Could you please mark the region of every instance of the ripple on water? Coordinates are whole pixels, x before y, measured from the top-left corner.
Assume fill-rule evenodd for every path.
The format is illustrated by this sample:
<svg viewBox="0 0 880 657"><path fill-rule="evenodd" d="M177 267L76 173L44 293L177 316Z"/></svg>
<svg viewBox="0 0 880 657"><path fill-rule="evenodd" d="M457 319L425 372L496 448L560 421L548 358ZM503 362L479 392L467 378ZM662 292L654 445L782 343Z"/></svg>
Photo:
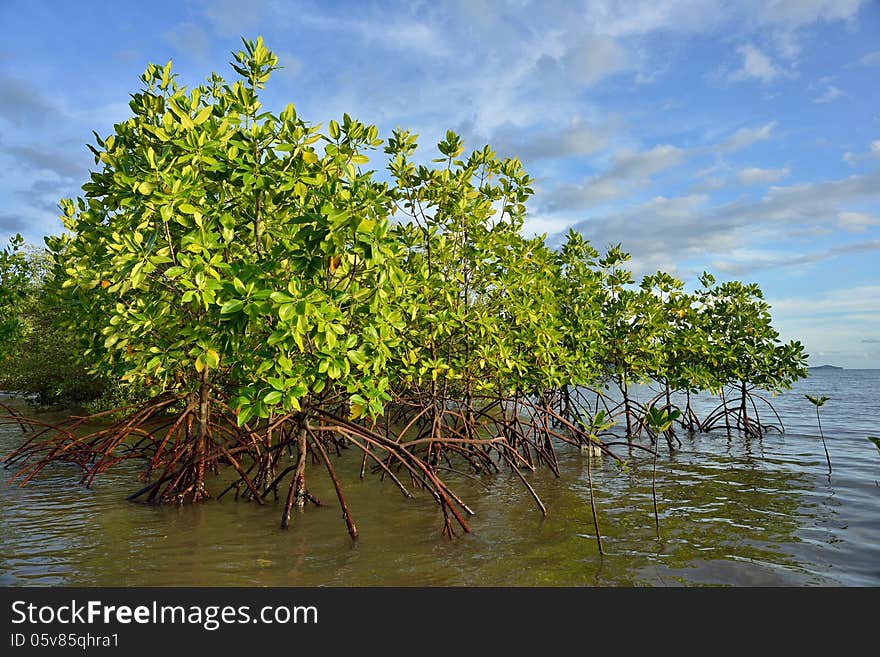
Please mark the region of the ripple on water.
<svg viewBox="0 0 880 657"><path fill-rule="evenodd" d="M658 458L657 489L662 538L655 534L650 458L620 451L631 467L623 474L610 459L593 460L597 511L607 556L599 559L589 500L586 461L578 453L560 450L561 479L545 471L527 475L550 512L544 519L515 477L505 475L480 483L450 475L449 482L478 514L469 520L475 533L449 541L440 536L441 516L428 495L407 501L387 482L358 481L359 459L343 459L337 467L362 538L354 547L347 538L332 489L323 478L313 481L314 493L329 506L297 514L289 532L277 530L280 502L260 507L227 499L194 508L159 508L125 503L124 496L136 486L134 469L112 472L89 490L75 484L77 471L69 467L50 468L27 487L0 486L0 585L453 585L719 584L724 585L880 585L880 523L876 512L880 491L880 453L866 438L874 423L859 416L853 423L846 408L880 417L880 373L848 375L858 398L850 404L829 379L810 378L778 402L790 432L749 443L720 434L683 437L684 448ZM832 395L822 420L834 470L829 482L822 448L809 414L798 417L803 392ZM0 427L0 452L7 453L20 439L20 435Z"/></svg>

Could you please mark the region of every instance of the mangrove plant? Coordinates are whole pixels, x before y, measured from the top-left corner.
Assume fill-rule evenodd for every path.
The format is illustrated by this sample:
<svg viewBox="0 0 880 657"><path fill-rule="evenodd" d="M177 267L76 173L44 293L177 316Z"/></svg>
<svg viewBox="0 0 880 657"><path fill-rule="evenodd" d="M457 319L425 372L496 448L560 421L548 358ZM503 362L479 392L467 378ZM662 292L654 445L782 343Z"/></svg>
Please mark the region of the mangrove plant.
<svg viewBox="0 0 880 657"><path fill-rule="evenodd" d="M580 235L571 231L558 249L522 232L533 182L517 158L499 158L488 145L468 152L461 137L448 131L430 162L420 159L416 134L398 128L385 143L375 127L345 115L322 126L304 120L291 103L278 114L265 110L259 97L279 61L258 38L233 55L234 81L214 74L192 90L179 85L171 63L148 66L130 103L131 115L90 146L95 165L81 197L61 201L65 233L47 239L50 261L46 282L60 309L54 324L78 340L95 376L138 392L132 405L50 426L33 419L30 439L6 459L24 484L52 462L74 462L87 485L110 466L133 458L142 463L143 486L129 498L156 504L194 502L230 494L258 504L282 498L281 525L287 528L294 509L320 503L309 490L310 466L323 467L333 484L349 533L358 536L332 461L345 447L360 450L362 478L369 471L389 480L407 497L422 488L437 501L450 537L472 510L444 481L445 472L471 477L508 472L528 489L542 513L548 512L527 475L542 466L561 476L557 450L570 445L586 455L595 530L602 550L592 485L592 457L622 444L649 452L656 463L660 437L673 449L676 423L692 431L719 426L759 437L770 425L758 413L759 390L783 390L805 373L802 344L780 342L759 287L734 281L717 284L707 273L695 294L686 294L684 283L662 271L636 282L620 244L601 254ZM15 310L22 293L20 241L0 253L0 357L21 334ZM691 393L722 394L720 408L701 420L690 405ZM658 383L661 391L646 403L634 399L634 384ZM209 486L209 476L224 469L232 473L224 488ZM385 181L366 167L387 166ZM645 433L653 447L637 444Z"/></svg>

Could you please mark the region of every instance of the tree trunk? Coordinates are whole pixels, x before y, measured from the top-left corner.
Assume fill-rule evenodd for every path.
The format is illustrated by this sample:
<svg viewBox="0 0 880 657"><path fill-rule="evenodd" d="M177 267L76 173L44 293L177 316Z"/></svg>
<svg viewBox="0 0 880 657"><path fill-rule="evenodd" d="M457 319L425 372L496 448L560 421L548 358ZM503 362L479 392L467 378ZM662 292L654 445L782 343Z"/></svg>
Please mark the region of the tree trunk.
<svg viewBox="0 0 880 657"><path fill-rule="evenodd" d="M619 386L623 396L625 414L626 430L626 436L628 441L632 436L632 421L630 407L630 402L628 392L628 383L625 377L621 376L619 379Z"/></svg>
<svg viewBox="0 0 880 657"><path fill-rule="evenodd" d="M196 450L196 476L193 489L193 502L197 501L208 496L204 483L205 465L205 459L207 451L207 442L209 430L209 396L210 392L209 379L209 369L206 365L202 371L199 395L198 428Z"/></svg>
<svg viewBox="0 0 880 657"><path fill-rule="evenodd" d="M720 395L721 396L723 413L725 421L725 425L727 437L729 440L731 437L731 432L730 419L726 399L724 392L724 387L722 384Z"/></svg>
<svg viewBox="0 0 880 657"><path fill-rule="evenodd" d="M281 520L281 528L285 529L289 526L292 507L303 508L307 499L306 481L305 472L307 452L307 429L308 423L305 411L302 411L298 419L297 426L297 461L294 476L291 482Z"/></svg>

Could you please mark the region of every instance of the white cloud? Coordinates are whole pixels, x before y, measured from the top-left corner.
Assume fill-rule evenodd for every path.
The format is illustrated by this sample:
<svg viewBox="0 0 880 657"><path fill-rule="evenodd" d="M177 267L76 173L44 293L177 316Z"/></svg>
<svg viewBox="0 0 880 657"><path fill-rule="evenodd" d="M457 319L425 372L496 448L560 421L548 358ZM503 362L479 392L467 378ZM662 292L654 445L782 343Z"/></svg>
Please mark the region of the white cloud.
<svg viewBox="0 0 880 657"><path fill-rule="evenodd" d="M803 342L813 364L831 364L851 368L876 367L880 359L880 352L877 348L877 328L880 317L880 285L858 285L850 287L839 287L821 292L810 291L802 295L778 297L768 296L767 301L771 307L775 325L784 339L797 339Z"/></svg>
<svg viewBox="0 0 880 657"><path fill-rule="evenodd" d="M28 82L17 78L11 78L0 74L0 118L9 122L18 129L39 129L49 125L60 123L65 119L65 115L55 101L45 96Z"/></svg>
<svg viewBox="0 0 880 657"><path fill-rule="evenodd" d="M772 121L756 128L742 128L737 131L720 145L720 150L727 151L736 151L746 147L754 143L769 139L773 130L777 125L777 121Z"/></svg>
<svg viewBox="0 0 880 657"><path fill-rule="evenodd" d="M752 205L730 204L721 215L736 221L760 220L792 223L825 222L836 214L835 208L840 204L866 198L877 199L880 194L880 170L862 176L856 175L841 179L810 183L795 184L785 187L772 187L758 203Z"/></svg>
<svg viewBox="0 0 880 657"><path fill-rule="evenodd" d="M87 156L83 149L74 154L64 149L39 144L11 145L1 144L0 149L0 154L10 157L17 168L45 172L52 172L62 179L71 180L79 179L87 176L90 164L90 156Z"/></svg>
<svg viewBox="0 0 880 657"><path fill-rule="evenodd" d="M631 67L632 61L627 51L612 38L608 36L591 34L583 37L583 41L566 52L561 61L570 78L578 83L588 86L592 85L606 77Z"/></svg>
<svg viewBox="0 0 880 657"><path fill-rule="evenodd" d="M814 231L818 227L826 229L836 226L840 214L847 212L852 205L867 200L880 200L880 170L870 174L820 182L770 188L759 200L745 199L708 207L709 197L699 194L653 200L618 212L578 222L572 226L598 245L619 242L636 257L646 257L653 253L677 253L679 263L694 259L705 263L716 260L729 271L752 271L778 266L805 265L846 253L880 249L880 239L833 247L801 255L790 251L791 235L798 230ZM775 242L786 244L785 254L766 251L763 245L760 252L742 252L758 244L767 245ZM593 188L586 183L579 191L588 194ZM740 258L732 257L738 251Z"/></svg>
<svg viewBox="0 0 880 657"><path fill-rule="evenodd" d="M378 25L374 23L355 23L356 28L366 40L406 52L419 51L432 56L441 57L449 56L452 52L446 40L429 25L414 21L393 21L382 25Z"/></svg>
<svg viewBox="0 0 880 657"><path fill-rule="evenodd" d="M867 213L859 212L842 212L837 215L837 223L838 227L849 232L866 232L869 226L876 225L880 225L880 220Z"/></svg>
<svg viewBox="0 0 880 657"><path fill-rule="evenodd" d="M763 270L779 267L788 267L814 264L821 261L853 253L880 250L880 240L869 240L871 241L840 245L826 249L804 253L794 254L780 251L764 253L745 252L745 258L743 253L733 252L726 254L725 259L713 261L712 267L729 275L738 276L759 270Z"/></svg>
<svg viewBox="0 0 880 657"><path fill-rule="evenodd" d="M821 21L835 21L851 19L857 14L861 6L866 4L867 0L767 0L758 3L758 13L759 21L769 24L780 25L790 28L795 28Z"/></svg>
<svg viewBox="0 0 880 657"><path fill-rule="evenodd" d="M785 29L776 31L772 40L776 50L786 59L790 61L795 60L802 51L802 46L794 30Z"/></svg>
<svg viewBox="0 0 880 657"><path fill-rule="evenodd" d="M165 32L164 37L166 41L179 50L188 53L198 61L203 62L207 60L210 50L210 40L205 30L195 23L185 22L176 25Z"/></svg>
<svg viewBox="0 0 880 657"><path fill-rule="evenodd" d="M689 155L689 151L670 145L662 144L645 151L619 151L612 156L610 168L601 174L587 178L578 184L559 185L548 193L544 202L546 210L550 212L574 209L582 209L625 196L636 188L648 185L652 176L678 165Z"/></svg>
<svg viewBox="0 0 880 657"><path fill-rule="evenodd" d="M620 37L641 36L648 33L663 30L682 32L700 32L731 18L733 11L726 3L701 0L667 0L660 2L653 0L632 0L626 3L622 3L616 0L589 0L586 6L585 19L587 23L595 32Z"/></svg>
<svg viewBox="0 0 880 657"><path fill-rule="evenodd" d="M247 35L260 21L264 14L265 0L251 0L244 2L237 0L200 0L205 15L214 31L225 36L234 37L241 35Z"/></svg>
<svg viewBox="0 0 880 657"><path fill-rule="evenodd" d="M766 184L778 181L788 176L790 172L787 167L778 169L764 169L755 167L751 167L740 170L735 177L738 182L743 185Z"/></svg>
<svg viewBox="0 0 880 657"><path fill-rule="evenodd" d="M854 165L861 161L880 157L880 139L872 141L869 145L868 150L864 152L856 152L848 151L844 153L843 160L849 164Z"/></svg>
<svg viewBox="0 0 880 657"><path fill-rule="evenodd" d="M705 32L731 22L790 31L821 21L829 22L852 19L868 0L742 0L735 3L723 0L630 0L624 3L617 0L587 0L584 19L594 32L620 37L640 36L658 31L687 32Z"/></svg>
<svg viewBox="0 0 880 657"><path fill-rule="evenodd" d="M709 198L706 194L693 194L692 195L668 198L662 196L658 196L645 203L640 206L640 210L644 211L657 217L665 219L684 219L692 217L698 210L704 207Z"/></svg>
<svg viewBox="0 0 880 657"><path fill-rule="evenodd" d="M775 311L792 315L813 315L818 312L827 313L842 313L853 314L880 313L880 285L860 285L846 289L840 289L812 295L786 297L768 300Z"/></svg>
<svg viewBox="0 0 880 657"><path fill-rule="evenodd" d="M765 83L769 82L784 74L783 70L774 65L770 58L763 52L754 46L749 44L738 46L737 51L743 58L742 64L740 68L732 73L730 77L736 80L753 79L757 79Z"/></svg>
<svg viewBox="0 0 880 657"><path fill-rule="evenodd" d="M565 218L557 216L556 217L538 214L528 214L525 219L522 231L525 236L532 236L547 233L558 233L564 231L570 222Z"/></svg>
<svg viewBox="0 0 880 657"><path fill-rule="evenodd" d="M689 191L696 193L702 193L716 191L725 188L729 182L727 179L718 177L710 177L690 186Z"/></svg>
<svg viewBox="0 0 880 657"><path fill-rule="evenodd" d="M773 183L787 177L790 173L790 169L786 167L774 169L754 167L748 167L738 170L727 177L715 176L707 178L691 186L691 192L710 192L726 188L732 185L743 187ZM697 177L722 170L729 169L726 165L717 165L697 173Z"/></svg>
<svg viewBox="0 0 880 657"><path fill-rule="evenodd" d="M544 200L544 204L548 212L553 212L569 210L581 210L623 197L631 188L618 181L609 179L601 176L589 178L578 184L566 184L560 185L553 189Z"/></svg>
<svg viewBox="0 0 880 657"><path fill-rule="evenodd" d="M719 143L687 149L663 143L643 151L621 150L614 153L606 170L575 184L561 184L538 197L544 212L555 212L576 209L584 209L624 197L635 190L649 185L653 176L678 166L694 156L737 151L757 142L769 139L778 122L772 121L754 128L742 128ZM789 174L788 168L776 169L749 168L740 172L734 179L742 185L776 182ZM729 181L713 179L693 188L694 193L723 188Z"/></svg>
<svg viewBox="0 0 880 657"><path fill-rule="evenodd" d="M874 51L866 54L861 58L860 63L865 66L880 66L880 51Z"/></svg>
<svg viewBox="0 0 880 657"><path fill-rule="evenodd" d="M682 162L686 154L686 150L667 144L662 144L645 151L638 152L624 151L615 154L612 159L613 166L605 175L610 178L622 178L626 179L645 178L677 165Z"/></svg>
<svg viewBox="0 0 880 657"><path fill-rule="evenodd" d="M621 150L613 154L607 169L578 183L559 185L538 197L544 212L556 212L575 209L583 209L621 198L637 189L648 186L653 176L680 165L690 158L697 156L738 151L750 145L770 138L778 122L772 121L754 128L741 128L719 143L686 149L663 143L643 151ZM753 168L743 170L734 178L742 185L776 182L789 174L788 168L776 169L764 169ZM714 179L693 187L694 193L723 188L729 182L721 179ZM709 170L696 175L705 175Z"/></svg>
<svg viewBox="0 0 880 657"><path fill-rule="evenodd" d="M365 42L386 49L411 54L415 53L436 58L447 57L453 53L448 41L435 28L424 21L404 17L388 16L360 18L343 18L313 13L305 13L297 12L299 22L305 23L317 29L337 34L348 33L356 35Z"/></svg>
<svg viewBox="0 0 880 657"><path fill-rule="evenodd" d="M293 78L297 77L304 67L304 63L301 58L286 50L278 50L274 52L278 58L278 64L281 68L277 73L288 78Z"/></svg>
<svg viewBox="0 0 880 657"><path fill-rule="evenodd" d="M502 156L516 156L526 163L546 158L558 158L589 155L601 150L607 145L609 137L616 128L612 123L600 126L588 125L576 116L563 128L553 131L540 131L529 133L520 128L506 126L496 131L490 141L492 148Z"/></svg>
<svg viewBox="0 0 880 657"><path fill-rule="evenodd" d="M813 103L824 104L831 103L842 95L842 93L839 88L833 85L829 85L821 96L813 99Z"/></svg>

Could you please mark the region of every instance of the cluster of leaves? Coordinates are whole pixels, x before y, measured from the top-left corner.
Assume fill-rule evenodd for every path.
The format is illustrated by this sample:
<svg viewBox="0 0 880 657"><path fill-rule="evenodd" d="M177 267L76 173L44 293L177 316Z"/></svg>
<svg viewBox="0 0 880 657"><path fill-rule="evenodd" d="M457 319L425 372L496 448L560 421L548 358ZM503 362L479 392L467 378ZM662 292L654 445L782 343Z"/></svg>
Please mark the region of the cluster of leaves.
<svg viewBox="0 0 880 657"><path fill-rule="evenodd" d="M416 164L416 135L398 129L387 144L397 227L393 230L402 249L403 269L410 283L394 301L409 315L393 360L389 363L394 399L408 408L398 417L416 419L417 438L441 438L445 431L435 420L450 408L463 409L462 421L514 401L510 422L517 422L517 402L527 400L544 408L555 400L568 399L572 390L617 388L624 400L608 417L625 417L627 438L650 426L649 408L630 400L631 384L657 382L664 388L666 413L676 419L685 415L670 402L673 391L717 393L734 384L742 394L739 410L745 430L750 427L745 409L746 387L778 392L806 374L804 349L799 342L782 343L772 324L769 309L758 286L734 281L717 285L710 273L701 276L701 288L689 294L683 282L660 270L637 283L627 264L630 256L617 245L600 255L580 234L570 232L559 249L551 250L541 237L525 238L521 232L532 182L517 159L500 159L487 147L465 155L462 139L450 131L437 147L438 155L430 164ZM557 410L581 428L592 426L588 413L579 413L568 400ZM453 426L447 435L470 436L473 428Z"/></svg>
<svg viewBox="0 0 880 657"><path fill-rule="evenodd" d="M92 337L87 354L92 361L115 369L124 380L145 383L158 390L194 390L205 368L213 380L235 392L240 424L279 411L299 410L308 396L331 397L340 391L361 397L377 413L386 398L381 374L394 342L391 334L402 318L387 301L402 281L396 265L397 243L388 235L388 188L357 168L378 143L376 129L345 116L341 124L331 121L327 136L301 119L290 104L277 116L263 111L257 95L278 60L261 42L249 43L236 57L235 68L244 78L229 85L214 74L208 83L189 91L178 86L170 64L149 67L143 77L144 87L130 102L134 114L92 149L100 169L84 187L85 198L63 202L66 233L49 240L63 297L79 309L70 328Z"/></svg>
<svg viewBox="0 0 880 657"><path fill-rule="evenodd" d="M7 304L2 313L4 317L0 351L0 389L28 394L31 401L38 405L78 405L93 401L102 394L104 386L100 377L88 374L88 367L82 358L82 349L76 335L65 329L59 320L66 312L66 307L52 292L50 261L47 251L24 244L20 237L15 237L12 252L0 254L0 269L4 270L1 293ZM13 275L7 275L11 268Z"/></svg>
<svg viewBox="0 0 880 657"><path fill-rule="evenodd" d="M460 137L450 131L438 146L437 169L411 163L416 149L415 135L398 130L385 148L391 159L389 169L395 181L393 192L399 222L394 231L403 251L403 267L409 282L400 297L393 300L409 313L395 365L399 394L406 394L407 387L428 390L435 399L472 400L475 395L512 395L518 390L532 390L545 381L560 381L565 364L558 359L561 338L555 279L546 275L556 267L557 255L548 249L541 238L526 239L521 233L531 181L516 158L501 160L487 147L462 157L464 147Z"/></svg>
<svg viewBox="0 0 880 657"><path fill-rule="evenodd" d="M24 242L23 238L17 234L10 239L9 245L0 251L0 362L10 357L9 348L20 334L20 303L26 296L28 280L28 271L27 262L22 249Z"/></svg>

